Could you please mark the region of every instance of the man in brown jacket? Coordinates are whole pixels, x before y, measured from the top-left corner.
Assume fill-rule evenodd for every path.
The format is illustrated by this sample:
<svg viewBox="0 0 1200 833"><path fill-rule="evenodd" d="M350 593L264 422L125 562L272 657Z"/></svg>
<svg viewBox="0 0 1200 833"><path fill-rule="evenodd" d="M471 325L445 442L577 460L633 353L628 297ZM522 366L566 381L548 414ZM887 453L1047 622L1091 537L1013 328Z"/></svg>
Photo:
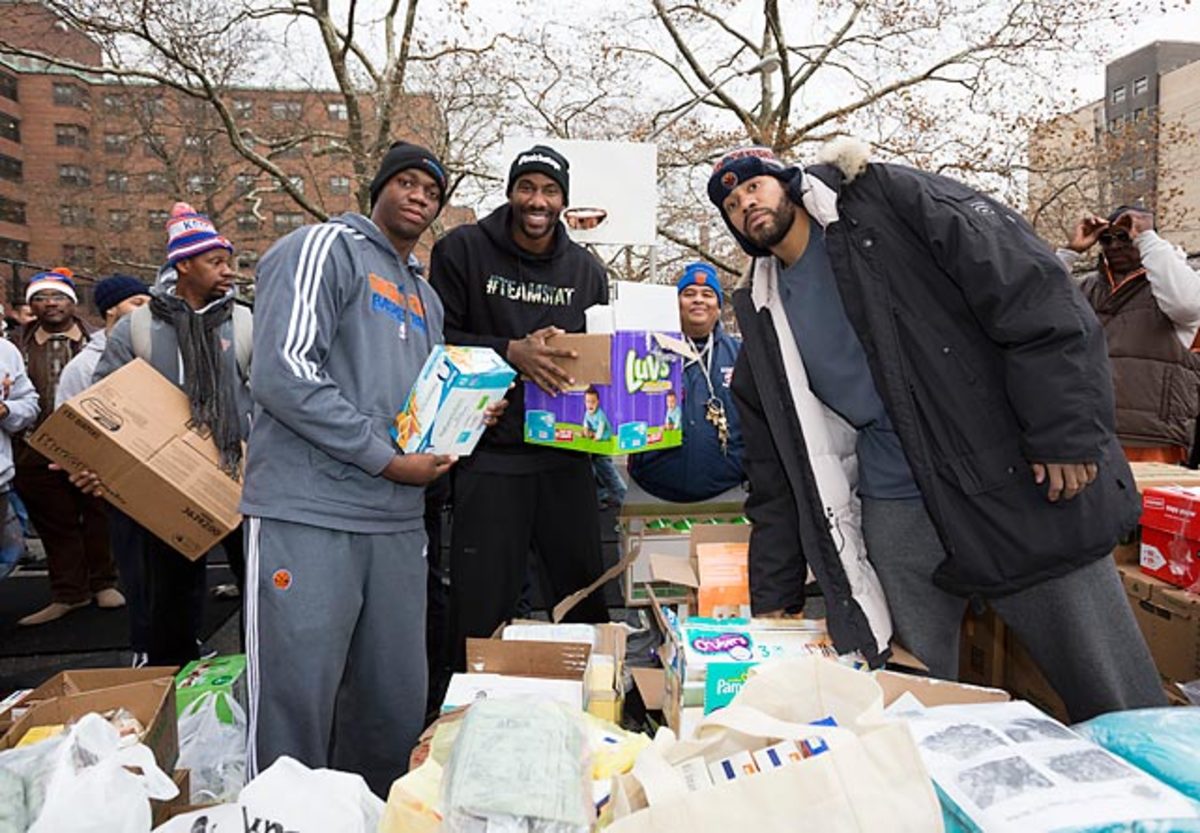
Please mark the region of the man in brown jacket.
<svg viewBox="0 0 1200 833"><path fill-rule="evenodd" d="M51 604L19 621L24 626L48 623L94 601L102 608L122 608L126 600L116 587L117 575L108 540L106 515L103 501L72 486L65 471L51 470L47 459L22 440L15 443L16 489L27 506L31 520L45 547L51 584ZM33 276L25 294L36 319L23 327L15 340L26 362L27 372L39 395L40 412L35 428L53 412L56 392L63 367L88 343L94 329L76 315L77 294L70 270L62 266Z"/></svg>
<svg viewBox="0 0 1200 833"><path fill-rule="evenodd" d="M1200 403L1200 358L1191 352L1200 326L1200 275L1190 267L1181 251L1156 233L1153 214L1146 208L1122 205L1105 218L1089 214L1079 221L1067 250L1059 250L1059 255L1069 266L1094 245L1100 246L1096 273L1083 279L1079 287L1096 313L1105 331L1116 397L1116 425L1118 437L1129 461L1186 462Z"/></svg>

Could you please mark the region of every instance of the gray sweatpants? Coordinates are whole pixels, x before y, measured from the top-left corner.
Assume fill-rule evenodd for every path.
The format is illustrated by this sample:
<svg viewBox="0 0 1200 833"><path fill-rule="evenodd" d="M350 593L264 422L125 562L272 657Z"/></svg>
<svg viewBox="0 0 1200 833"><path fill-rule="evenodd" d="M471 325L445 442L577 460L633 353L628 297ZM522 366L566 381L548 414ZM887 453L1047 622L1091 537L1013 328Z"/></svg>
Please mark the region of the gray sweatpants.
<svg viewBox="0 0 1200 833"><path fill-rule="evenodd" d="M1157 670L1130 608L1112 559L1104 558L1069 573L1002 598L989 600L989 604L1021 641L1064 702L1073 721L1081 721L1109 711L1167 705ZM868 553L883 586L892 615L897 640L928 666L933 676L954 680L958 674L960 631L968 600L944 592L933 584L931 575L946 555L922 500L862 500L863 525Z"/></svg>
<svg viewBox="0 0 1200 833"><path fill-rule="evenodd" d="M426 538L423 529L389 534L358 534L268 519L247 518L246 628L249 700L248 777L252 777L286 754L313 768L329 767L361 774L375 793L385 797L393 781L407 770L407 760L423 726L427 685L425 641L426 572L425 554Z"/></svg>

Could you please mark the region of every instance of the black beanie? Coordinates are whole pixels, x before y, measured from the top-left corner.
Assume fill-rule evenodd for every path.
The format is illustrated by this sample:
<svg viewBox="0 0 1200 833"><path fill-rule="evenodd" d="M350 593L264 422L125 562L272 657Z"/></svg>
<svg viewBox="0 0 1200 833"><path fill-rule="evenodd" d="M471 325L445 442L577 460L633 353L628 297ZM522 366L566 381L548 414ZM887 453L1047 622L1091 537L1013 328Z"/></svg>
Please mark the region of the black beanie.
<svg viewBox="0 0 1200 833"><path fill-rule="evenodd" d="M395 175L402 171L416 168L424 171L434 178L439 188L439 209L444 206L446 199L447 181L445 171L439 159L429 150L421 146L403 141L393 143L384 157L370 187L370 203L373 208L382 189Z"/></svg>
<svg viewBox="0 0 1200 833"><path fill-rule="evenodd" d="M564 206L569 202L569 161L555 150L545 145L536 145L531 148L518 154L511 164L505 196L510 196L516 181L520 176L530 173L539 173L548 176L558 184L563 193Z"/></svg>

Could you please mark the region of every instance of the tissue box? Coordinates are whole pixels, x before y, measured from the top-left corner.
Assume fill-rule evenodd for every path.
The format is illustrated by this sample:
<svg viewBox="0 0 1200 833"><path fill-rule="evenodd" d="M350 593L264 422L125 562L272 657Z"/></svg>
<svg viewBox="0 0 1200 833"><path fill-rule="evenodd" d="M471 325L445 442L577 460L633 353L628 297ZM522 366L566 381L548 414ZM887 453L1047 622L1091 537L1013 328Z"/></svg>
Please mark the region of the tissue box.
<svg viewBox="0 0 1200 833"><path fill-rule="evenodd" d="M484 411L489 405L503 397L517 373L491 348L437 345L431 352L407 399L404 409L396 416L391 434L397 445L406 453L430 453L466 456L473 451L484 430Z"/></svg>

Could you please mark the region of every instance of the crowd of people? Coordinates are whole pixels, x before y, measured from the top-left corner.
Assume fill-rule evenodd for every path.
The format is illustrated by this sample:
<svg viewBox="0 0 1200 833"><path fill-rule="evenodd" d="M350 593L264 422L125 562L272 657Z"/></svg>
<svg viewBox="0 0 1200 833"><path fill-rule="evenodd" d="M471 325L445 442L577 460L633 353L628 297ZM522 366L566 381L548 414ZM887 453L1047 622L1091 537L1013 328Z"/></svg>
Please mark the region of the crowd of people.
<svg viewBox="0 0 1200 833"><path fill-rule="evenodd" d="M868 160L864 146L844 140L810 168L788 166L763 147L735 149L717 161L707 194L751 265L732 298L740 339L722 325L727 291L714 265L690 263L676 279L681 331L694 350L667 405L683 446L630 456L628 474L646 491L664 501L698 504L748 481L751 598L756 616L802 617L812 574L835 645L879 665L901 643L941 678L957 677L960 626L967 607L990 605L1024 642L1075 718L1164 702L1157 675L1109 557L1116 540L1136 525L1140 507L1127 459L1185 462L1192 447L1200 401L1194 344L1200 324L1200 279L1140 206L1085 217L1059 256L1009 207L945 177ZM585 309L608 300L608 277L601 262L570 238L560 220L570 197L570 162L551 147L536 145L512 159L502 206L436 241L427 271L412 252L448 199L445 167L425 148L397 141L386 154L370 186L370 216L350 212L295 231L278 241L258 263L253 314L235 299L234 245L205 217L179 202L168 220L168 257L153 287L116 275L94 285L102 332L82 320L72 275L63 268L37 274L25 290L32 317L0 345L0 489L15 485L46 548L53 601L21 624L50 622L83 605L129 606L134 663L181 664L197 657L206 559L190 561L103 501L104 483L92 473L59 472L21 439L60 403L138 357L186 392L194 422L211 434L228 475L243 480L244 525L221 542L242 588L248 665L251 775L282 755L362 774L381 795L402 771L425 719L430 667L438 656L461 668L467 637L487 637L522 608L532 562L551 602L588 585L602 573L598 478L607 502L618 502L625 486L610 459L524 443L524 386L487 411L485 439L469 458L399 452L387 429L436 343L491 347L532 383L555 395L575 386L553 336L585 330ZM450 504L449 613L444 627L430 626L427 560L441 559L441 509ZM607 622L604 599L596 593L570 609L570 621ZM1077 286L1067 266L1098 243L1098 271ZM8 501L3 533L21 529L15 502Z"/></svg>

